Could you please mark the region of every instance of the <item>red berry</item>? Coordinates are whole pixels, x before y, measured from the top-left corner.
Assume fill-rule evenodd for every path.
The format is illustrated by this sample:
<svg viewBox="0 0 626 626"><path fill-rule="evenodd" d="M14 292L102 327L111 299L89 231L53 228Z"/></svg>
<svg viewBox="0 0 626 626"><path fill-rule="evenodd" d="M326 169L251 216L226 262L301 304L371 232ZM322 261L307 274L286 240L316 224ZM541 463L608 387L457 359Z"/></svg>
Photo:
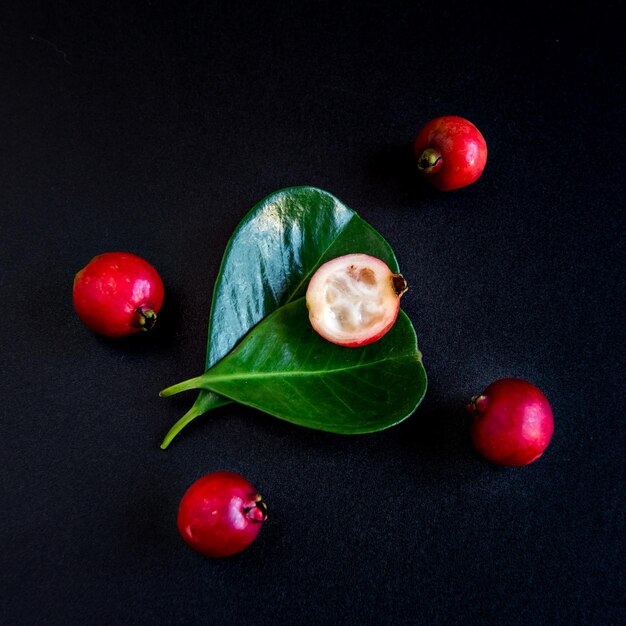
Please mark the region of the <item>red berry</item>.
<svg viewBox="0 0 626 626"><path fill-rule="evenodd" d="M152 328L156 321L157 314L162 305L164 296L164 287L161 279L155 268L142 258L130 253L110 252L94 257L88 265L77 273L74 280L73 299L75 309L82 322L93 331L109 337L121 337Z"/></svg>
<svg viewBox="0 0 626 626"><path fill-rule="evenodd" d="M488 460L501 465L512 466L522 466L527 465L539 458L548 446L554 430L554 422L551 407L546 397L537 387L526 381L514 378L506 378L495 381L486 388L481 395L473 397L467 408L474 417L471 429L472 440L479 453Z"/></svg>
<svg viewBox="0 0 626 626"><path fill-rule="evenodd" d="M336 344L348 347L359 347L373 342L381 338L394 324L398 315L401 296L407 291L407 283L400 274L394 274L384 262L374 257L363 254L349 254L334 259L320 266L310 281L306 294L306 301L312 326L322 337Z"/></svg>
<svg viewBox="0 0 626 626"><path fill-rule="evenodd" d="M179 531L185 542L193 549L209 557L226 557L240 552L253 542L267 516L267 507L252 485L241 476L233 472L219 471L207 475L194 482L184 495L180 504L177 523Z"/></svg>
<svg viewBox="0 0 626 626"><path fill-rule="evenodd" d="M484 137L476 127L466 119L455 116L444 116L432 120L423 127L415 140L414 149L418 170L428 182L437 188L444 191L462 188L474 182L482 175L487 159L487 147Z"/></svg>

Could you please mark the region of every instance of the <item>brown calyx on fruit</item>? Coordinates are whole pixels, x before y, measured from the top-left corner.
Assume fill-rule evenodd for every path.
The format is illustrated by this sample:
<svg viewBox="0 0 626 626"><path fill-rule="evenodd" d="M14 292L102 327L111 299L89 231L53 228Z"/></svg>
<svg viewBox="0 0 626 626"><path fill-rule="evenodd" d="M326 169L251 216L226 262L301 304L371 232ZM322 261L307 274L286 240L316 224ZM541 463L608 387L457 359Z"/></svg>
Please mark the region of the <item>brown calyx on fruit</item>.
<svg viewBox="0 0 626 626"><path fill-rule="evenodd" d="M398 297L401 297L408 289L408 284L405 278L400 274L392 274L392 282L394 290Z"/></svg>
<svg viewBox="0 0 626 626"><path fill-rule="evenodd" d="M434 173L440 169L443 162L441 153L432 148L426 148L417 161L417 168L423 173L429 174Z"/></svg>
<svg viewBox="0 0 626 626"><path fill-rule="evenodd" d="M252 521L260 523L264 522L268 516L268 511L267 506L263 500L261 495L256 494L251 502L247 503L244 507L244 513L246 517Z"/></svg>
<svg viewBox="0 0 626 626"><path fill-rule="evenodd" d="M136 321L131 325L134 327L139 328L143 331L148 331L152 329L155 325L157 320L157 315L155 311L151 309L146 309L138 308L136 311Z"/></svg>
<svg viewBox="0 0 626 626"><path fill-rule="evenodd" d="M466 409L475 417L480 416L485 410L487 406L488 400L487 396L483 395L476 395L471 398L470 402L466 405Z"/></svg>

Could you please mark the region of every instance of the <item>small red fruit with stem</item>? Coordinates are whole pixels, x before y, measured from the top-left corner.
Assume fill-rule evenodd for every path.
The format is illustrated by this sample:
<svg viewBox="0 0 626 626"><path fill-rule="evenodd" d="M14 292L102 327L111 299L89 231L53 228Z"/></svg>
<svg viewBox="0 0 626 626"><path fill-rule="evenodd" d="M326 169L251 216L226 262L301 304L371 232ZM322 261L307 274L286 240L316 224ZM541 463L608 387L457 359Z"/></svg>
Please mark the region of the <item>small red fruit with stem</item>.
<svg viewBox="0 0 626 626"><path fill-rule="evenodd" d="M182 498L179 509L177 523L180 534L184 540L191 548L200 553L212 558L225 557L241 552L254 541L267 517L267 508L261 497L250 483L236 472L218 471L206 475L192 484Z"/></svg>
<svg viewBox="0 0 626 626"><path fill-rule="evenodd" d="M75 276L73 290L73 301L76 312L83 323L92 330L103 335L116 338L151 329L154 325L164 297L164 288L162 280L154 267L142 258L133 254L124 252L108 252L95 257L81 270Z"/></svg>
<svg viewBox="0 0 626 626"><path fill-rule="evenodd" d="M360 347L378 340L391 329L398 315L401 296L407 291L407 284L402 275L393 273L382 260L365 254L348 254L334 259L320 266L311 279L306 294L306 304L309 311L309 319L315 331L332 343L347 347Z"/></svg>
<svg viewBox="0 0 626 626"><path fill-rule="evenodd" d="M553 413L546 397L537 387L526 381L515 378L505 378L493 382L479 396L474 396L467 406L468 411L473 415L471 434L473 442L478 452L487 459L498 464L508 466L524 466L530 464L541 456L550 442L554 429Z"/></svg>
<svg viewBox="0 0 626 626"><path fill-rule="evenodd" d="M418 170L426 181L440 190L447 191L462 188L474 182L482 175L487 159L487 145L481 132L468 120L455 116L444 116L432 120L423 127L415 140L414 149Z"/></svg>

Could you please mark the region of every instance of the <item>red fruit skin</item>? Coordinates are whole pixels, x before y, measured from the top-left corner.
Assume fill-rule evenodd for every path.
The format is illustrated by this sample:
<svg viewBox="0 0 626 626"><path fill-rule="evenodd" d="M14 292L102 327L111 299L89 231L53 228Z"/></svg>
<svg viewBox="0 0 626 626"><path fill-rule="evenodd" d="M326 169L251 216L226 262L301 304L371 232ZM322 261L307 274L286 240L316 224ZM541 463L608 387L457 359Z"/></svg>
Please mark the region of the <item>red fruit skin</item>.
<svg viewBox="0 0 626 626"><path fill-rule="evenodd" d="M108 337L117 338L133 334L143 329L147 330L153 326L164 299L164 288L162 280L154 267L142 258L133 254L124 252L108 252L95 257L81 270L75 276L73 290L73 301L76 312L83 323L92 330Z"/></svg>
<svg viewBox="0 0 626 626"><path fill-rule="evenodd" d="M419 133L414 144L414 149L418 170L427 182L443 191L455 190L471 184L481 176L487 162L487 147L484 137L472 123L463 118L455 116L443 116L432 120L425 125Z"/></svg>
<svg viewBox="0 0 626 626"><path fill-rule="evenodd" d="M488 386L481 395L474 398L467 407L474 417L471 428L471 436L475 447L482 456L495 463L507 466L525 466L538 459L549 445L554 429L553 413L547 398L538 388L526 381L514 378L504 378L496 381Z"/></svg>
<svg viewBox="0 0 626 626"><path fill-rule="evenodd" d="M252 485L240 475L233 472L220 471L208 474L192 484L182 498L179 509L177 523L179 532L186 543L194 550L208 557L215 558L226 557L241 552L255 540L267 516L267 510L265 504Z"/></svg>

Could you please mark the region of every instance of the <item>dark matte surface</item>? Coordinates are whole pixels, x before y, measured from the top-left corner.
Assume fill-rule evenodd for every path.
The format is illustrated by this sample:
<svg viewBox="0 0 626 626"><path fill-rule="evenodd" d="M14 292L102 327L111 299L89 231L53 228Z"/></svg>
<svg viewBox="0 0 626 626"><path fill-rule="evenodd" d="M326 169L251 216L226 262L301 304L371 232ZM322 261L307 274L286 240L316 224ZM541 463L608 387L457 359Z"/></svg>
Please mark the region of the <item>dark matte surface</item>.
<svg viewBox="0 0 626 626"><path fill-rule="evenodd" d="M618 2L606 2L592 9L487 9L481 2L462 9L430 2L184 3L146 2L20 3L2 13L0 114L1 458L2 623L148 624L199 623L277 624L622 623L626 620L624 533L624 143L623 52L611 27L619 22ZM158 399L158 389L202 372L211 291L227 239L247 209L272 190L296 184L313 184L334 193L378 229L391 243L412 286L403 303L416 328L431 384L426 399L413 418L383 433L349 438L300 429L238 406L224 408L198 421L165 453L157 444L193 398ZM71 305L72 275L99 251L130 249L156 264L167 287L167 302L155 334L114 342L96 337L78 323ZM505 374L527 378L543 389L555 408L556 434L544 458L524 469L498 469L472 452L463 401ZM186 549L174 528L178 501L193 479L218 468L247 475L269 502L271 517L256 543L244 554L226 561L208 561ZM415 180L409 144L423 123L440 114L465 115L484 132L491 152L482 180L466 189L444 195L422 188Z"/></svg>

